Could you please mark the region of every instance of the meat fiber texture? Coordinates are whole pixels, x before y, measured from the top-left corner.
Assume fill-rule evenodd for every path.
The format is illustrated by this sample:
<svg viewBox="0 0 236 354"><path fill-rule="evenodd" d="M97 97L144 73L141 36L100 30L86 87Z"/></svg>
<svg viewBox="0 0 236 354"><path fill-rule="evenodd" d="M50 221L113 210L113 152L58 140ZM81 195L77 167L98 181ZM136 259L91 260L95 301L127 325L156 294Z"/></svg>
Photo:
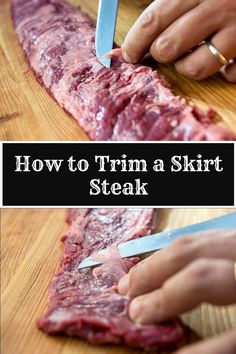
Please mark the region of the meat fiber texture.
<svg viewBox="0 0 236 354"><path fill-rule="evenodd" d="M62 239L64 246L59 271L51 283L49 290L49 300L48 311L45 316L38 320L38 327L49 334L65 334L85 338L90 342L96 344L113 343L118 344L120 343L139 348L152 349L166 348L170 346L175 346L184 336L184 328L179 321L175 320L162 324L142 326L134 323L129 319L127 314L128 298L117 293L117 285L120 278L134 265L139 261L138 257L122 260L117 250L116 245L121 242L150 234L153 227L155 215L153 209L79 209L69 211L67 219L71 224L69 229ZM111 253L102 265L97 267L78 270L79 263L88 256L111 245Z"/></svg>
<svg viewBox="0 0 236 354"><path fill-rule="evenodd" d="M95 52L95 26L91 19L81 10L61 0L12 0L12 15L18 37L26 57L38 80L56 100L60 106L71 114L92 140L118 140L122 141L157 140L185 141L192 140L235 140L234 134L212 122L212 112L201 113L197 108L186 104L184 100L173 95L163 77L149 67L127 64L120 58L114 58L110 69L104 68L97 58Z"/></svg>

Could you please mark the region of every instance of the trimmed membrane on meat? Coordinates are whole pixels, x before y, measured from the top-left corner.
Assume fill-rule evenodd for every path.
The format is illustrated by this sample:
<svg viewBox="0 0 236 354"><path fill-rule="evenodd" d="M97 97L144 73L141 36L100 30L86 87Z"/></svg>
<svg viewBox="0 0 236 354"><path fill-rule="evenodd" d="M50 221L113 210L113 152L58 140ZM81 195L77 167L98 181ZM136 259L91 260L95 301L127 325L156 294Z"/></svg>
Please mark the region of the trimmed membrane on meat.
<svg viewBox="0 0 236 354"><path fill-rule="evenodd" d="M115 343L125 344L135 347L148 349L165 348L178 344L185 334L184 328L179 321L175 320L162 324L142 326L134 323L129 319L127 311L128 305L128 298L117 293L117 285L120 278L127 273L129 269L139 261L138 257L122 260L116 246L121 242L150 234L153 228L155 215L153 209L71 209L67 215L67 219L71 224L68 231L62 238L64 247L59 270L49 287L48 311L38 322L38 327L49 334L65 334L84 338L93 344ZM111 252L102 265L94 268L87 268L79 270L78 266L83 259L111 245Z"/></svg>
<svg viewBox="0 0 236 354"><path fill-rule="evenodd" d="M197 108L186 104L184 100L173 95L163 77L149 67L127 64L121 59L118 48L113 53L114 58L110 69L104 68L97 58L95 52L95 27L93 22L84 12L61 0L12 0L12 14L20 44L30 65L39 81L55 99L61 107L71 114L92 140L235 140L234 134L212 122L212 112L201 113Z"/></svg>

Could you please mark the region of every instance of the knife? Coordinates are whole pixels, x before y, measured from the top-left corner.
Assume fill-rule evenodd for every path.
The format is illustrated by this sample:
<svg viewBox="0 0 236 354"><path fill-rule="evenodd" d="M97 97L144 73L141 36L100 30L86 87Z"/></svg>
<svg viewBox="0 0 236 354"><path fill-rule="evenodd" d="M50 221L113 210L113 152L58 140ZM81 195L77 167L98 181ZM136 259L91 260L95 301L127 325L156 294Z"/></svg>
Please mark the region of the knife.
<svg viewBox="0 0 236 354"><path fill-rule="evenodd" d="M120 254L122 258L125 258L139 255L159 250L169 245L174 241L185 234L191 234L210 230L219 229L232 229L236 228L236 212L234 212L224 216L216 218L203 222L184 227L170 231L166 231L140 238L132 240L122 243L117 246ZM83 260L79 265L78 269L86 268L98 265L103 262L98 260L107 255L109 251L109 247L106 249L104 249Z"/></svg>
<svg viewBox="0 0 236 354"><path fill-rule="evenodd" d="M104 55L110 52L113 48L114 40L116 25L117 14L118 10L119 0L99 0L98 16L97 21L96 34L96 38L95 43L97 56L100 61L105 67L110 68L111 64L111 58L105 58Z"/></svg>

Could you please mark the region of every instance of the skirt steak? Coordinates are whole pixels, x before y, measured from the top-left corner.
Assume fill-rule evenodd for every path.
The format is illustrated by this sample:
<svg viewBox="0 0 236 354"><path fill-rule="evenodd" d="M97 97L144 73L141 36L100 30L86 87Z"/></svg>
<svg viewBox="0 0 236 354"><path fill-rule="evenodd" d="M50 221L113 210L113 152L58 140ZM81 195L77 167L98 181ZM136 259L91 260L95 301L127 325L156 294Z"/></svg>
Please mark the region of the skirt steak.
<svg viewBox="0 0 236 354"><path fill-rule="evenodd" d="M64 249L61 259L59 272L52 281L49 291L49 302L47 314L38 320L38 327L49 334L66 334L70 336L78 336L86 339L93 344L116 343L126 344L135 347L149 349L165 348L177 345L185 333L184 328L179 321L175 320L162 324L144 326L135 324L129 319L127 314L128 298L117 293L117 285L120 278L134 265L138 262L140 258L122 260L117 251L116 245L126 240L144 236L149 234L153 228L154 222L154 211L150 209L80 209L68 211L67 219L71 224L69 230L62 238ZM78 265L83 259L99 250L111 245L111 251L108 259L106 259L102 266L78 270Z"/></svg>
<svg viewBox="0 0 236 354"><path fill-rule="evenodd" d="M12 0L12 15L18 37L26 57L38 80L56 100L60 106L71 114L92 140L147 140L151 141L158 140L235 140L234 134L212 122L212 112L201 113L198 108L190 106L182 99L173 95L168 86L167 82L159 74L148 67L128 64L119 58L114 59L111 69L104 68L97 59L95 53L95 27L91 19L81 10L61 0Z"/></svg>

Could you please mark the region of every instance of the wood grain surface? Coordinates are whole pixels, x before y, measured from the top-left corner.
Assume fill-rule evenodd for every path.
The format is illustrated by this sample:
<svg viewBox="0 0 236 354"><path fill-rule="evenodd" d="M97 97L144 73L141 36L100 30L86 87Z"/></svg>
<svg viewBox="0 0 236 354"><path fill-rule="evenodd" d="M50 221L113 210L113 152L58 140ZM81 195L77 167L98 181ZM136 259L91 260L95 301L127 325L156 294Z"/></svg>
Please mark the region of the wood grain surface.
<svg viewBox="0 0 236 354"><path fill-rule="evenodd" d="M17 40L10 16L10 0L0 0L0 140L88 140L87 136L79 127L74 119L63 111L36 81L31 72L23 73L27 68L26 62ZM191 102L197 104L204 109L208 107L214 108L218 113L216 118L220 124L225 124L236 133L236 86L225 81L218 75L202 82L195 82L187 79L177 74L171 65L166 66L153 63L153 67L164 73L172 84L173 91L177 94L187 98L191 98ZM120 5L116 37L117 44L121 44L127 32L137 17L152 0L120 0ZM76 5L81 6L95 20L96 16L98 0L70 0Z"/></svg>
<svg viewBox="0 0 236 354"><path fill-rule="evenodd" d="M2 232L1 249L2 266L1 273L1 283L2 295L1 299L2 319L2 354L49 354L137 354L142 352L119 346L93 346L80 339L63 337L50 337L36 329L35 320L45 312L47 305L48 284L57 270L61 250L59 237L67 228L64 218L64 209L4 209L1 213L2 220L1 225ZM208 337L219 333L236 326L236 306L218 308L208 305L204 305L183 316L184 321L202 337ZM167 209L159 212L156 230L170 229L202 221L228 213L233 210L219 209Z"/></svg>

